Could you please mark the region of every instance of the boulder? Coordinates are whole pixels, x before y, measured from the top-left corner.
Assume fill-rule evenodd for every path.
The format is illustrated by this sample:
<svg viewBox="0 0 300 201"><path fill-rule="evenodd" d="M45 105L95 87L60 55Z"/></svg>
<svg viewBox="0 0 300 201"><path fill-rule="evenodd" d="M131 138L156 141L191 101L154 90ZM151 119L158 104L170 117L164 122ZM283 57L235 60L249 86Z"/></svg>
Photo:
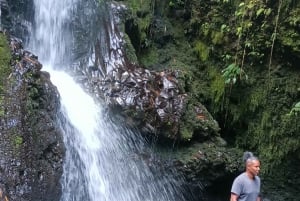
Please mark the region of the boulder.
<svg viewBox="0 0 300 201"><path fill-rule="evenodd" d="M64 152L64 146L61 131L57 123L57 116L60 110L59 94L56 88L50 81L50 76L47 72L41 71L42 66L39 62L37 56L23 49L21 40L11 37L9 43L12 52L11 67L11 72L5 83L4 110L4 117L1 121L0 128L1 135L0 148L0 189L10 201L48 201L59 200L61 194L60 179L62 172L62 167Z"/></svg>

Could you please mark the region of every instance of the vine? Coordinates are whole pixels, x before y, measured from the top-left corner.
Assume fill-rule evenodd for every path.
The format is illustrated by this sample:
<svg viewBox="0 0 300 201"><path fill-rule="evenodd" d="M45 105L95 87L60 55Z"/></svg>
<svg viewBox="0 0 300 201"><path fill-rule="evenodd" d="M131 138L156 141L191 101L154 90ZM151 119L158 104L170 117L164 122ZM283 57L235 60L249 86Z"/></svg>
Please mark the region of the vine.
<svg viewBox="0 0 300 201"><path fill-rule="evenodd" d="M272 60L274 48L275 42L277 35L278 25L280 13L282 4L282 0L279 0L279 3L276 17L275 22L274 32L273 33L271 37L272 42L271 47L269 62L268 67L268 74L269 82L270 84L271 74L271 70ZM270 86L269 87L270 89Z"/></svg>

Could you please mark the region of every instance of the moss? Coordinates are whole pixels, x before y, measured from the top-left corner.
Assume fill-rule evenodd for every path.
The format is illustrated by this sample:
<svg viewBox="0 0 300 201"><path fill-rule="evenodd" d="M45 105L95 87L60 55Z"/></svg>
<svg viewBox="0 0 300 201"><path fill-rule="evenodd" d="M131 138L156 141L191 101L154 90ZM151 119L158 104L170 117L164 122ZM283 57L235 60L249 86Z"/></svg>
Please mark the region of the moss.
<svg viewBox="0 0 300 201"><path fill-rule="evenodd" d="M192 129L187 126L184 126L181 128L180 129L179 133L180 131L181 140L186 141L190 141L192 139L193 135L193 129Z"/></svg>
<svg viewBox="0 0 300 201"><path fill-rule="evenodd" d="M205 43L201 41L197 41L194 49L197 54L198 54L198 58L202 61L207 61L208 57L209 57L210 51L208 47Z"/></svg>
<svg viewBox="0 0 300 201"><path fill-rule="evenodd" d="M244 115L248 115L249 120L245 121L248 123L248 127L245 133L238 135L236 143L239 147L246 147L257 151L262 161L264 161L264 167L262 171L265 175L273 171L274 167L284 162L285 157L299 149L300 145L300 137L298 134L300 130L300 124L299 126L300 116L298 115L288 115L290 111L289 107L286 107L287 104L293 105L293 97L297 97L298 92L297 85L299 81L299 76L294 72L285 77L278 77L274 75L268 82L262 83L255 83L250 92L250 97L245 101L249 102L245 111L240 110Z"/></svg>
<svg viewBox="0 0 300 201"><path fill-rule="evenodd" d="M136 29L134 34L138 36L132 37L131 35L131 40L139 40L137 41L131 41L138 44L139 44L139 48L136 44L135 47L136 49L139 54L141 46L145 47L149 47L149 43L148 34L150 25L152 21L153 15L153 11L152 7L153 7L152 3L154 3L150 0L126 0L125 2L128 6L130 8L131 14L130 18L133 20L134 27L138 28Z"/></svg>
<svg viewBox="0 0 300 201"><path fill-rule="evenodd" d="M266 100L267 93L266 89L262 88L254 88L251 92L249 98L249 110L252 112L256 111L256 109L262 105L263 104L264 104L267 99Z"/></svg>
<svg viewBox="0 0 300 201"><path fill-rule="evenodd" d="M17 135L14 139L14 144L16 149L19 149L23 142L23 138L21 136Z"/></svg>
<svg viewBox="0 0 300 201"><path fill-rule="evenodd" d="M147 13L151 10L151 2L153 1L149 0L125 0L125 1L134 14L136 14L140 16L146 15L144 14Z"/></svg>
<svg viewBox="0 0 300 201"><path fill-rule="evenodd" d="M5 86L7 83L7 78L9 75L11 71L10 64L11 55L9 47L7 38L4 34L0 33L0 106L3 106L5 90ZM4 108L2 107L0 107L0 117L4 115Z"/></svg>
<svg viewBox="0 0 300 201"><path fill-rule="evenodd" d="M20 149L24 141L21 133L20 132L20 128L18 126L14 126L9 129L9 135L8 142L12 148L13 153L17 155L21 154L20 153Z"/></svg>
<svg viewBox="0 0 300 201"><path fill-rule="evenodd" d="M130 39L126 33L124 37L125 43L125 49L126 55L130 62L133 63L137 63L137 58L135 52L135 50L130 40Z"/></svg>
<svg viewBox="0 0 300 201"><path fill-rule="evenodd" d="M208 69L210 78L212 79L210 89L214 103L220 104L225 93L225 81L223 77L219 71L215 68L212 67Z"/></svg>
<svg viewBox="0 0 300 201"><path fill-rule="evenodd" d="M300 127L298 123L300 119L299 117L289 117L284 115L280 119L276 124L270 116L266 116L262 121L266 121L268 117L268 122L274 122L272 124L264 122L261 124L265 127L255 128L261 131L255 133L259 139L257 140L258 144L258 149L261 157L265 164L265 172L272 172L273 167L283 162L284 158L289 154L294 152L299 149L300 145L300 138L298 134Z"/></svg>
<svg viewBox="0 0 300 201"><path fill-rule="evenodd" d="M147 49L147 54L145 54L138 59L140 59L140 63L145 66L152 66L152 65L157 63L158 61L158 56L159 58L158 52L155 47L154 47Z"/></svg>
<svg viewBox="0 0 300 201"><path fill-rule="evenodd" d="M3 90L3 83L5 83L6 79L11 71L10 67L10 63L11 55L10 50L8 46L8 44L7 37L1 33L0 36L0 82L1 86L0 90ZM4 92L2 91L0 91L0 92Z"/></svg>
<svg viewBox="0 0 300 201"><path fill-rule="evenodd" d="M211 40L214 45L220 45L224 43L224 34L221 32L219 32L215 31L211 33Z"/></svg>

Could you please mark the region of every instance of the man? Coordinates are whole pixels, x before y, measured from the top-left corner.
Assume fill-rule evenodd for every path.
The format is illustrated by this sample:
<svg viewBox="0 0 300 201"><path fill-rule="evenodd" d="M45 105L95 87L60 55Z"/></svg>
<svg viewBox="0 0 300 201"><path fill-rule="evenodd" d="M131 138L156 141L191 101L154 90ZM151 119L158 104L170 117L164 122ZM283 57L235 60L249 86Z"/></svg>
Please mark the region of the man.
<svg viewBox="0 0 300 201"><path fill-rule="evenodd" d="M246 168L245 172L241 173L238 177L236 177L233 183L231 190L231 194L230 201L261 201L260 192L260 188L261 182L259 177L258 176L260 169L260 162L257 157L256 157L250 152L245 152L243 157L245 164Z"/></svg>

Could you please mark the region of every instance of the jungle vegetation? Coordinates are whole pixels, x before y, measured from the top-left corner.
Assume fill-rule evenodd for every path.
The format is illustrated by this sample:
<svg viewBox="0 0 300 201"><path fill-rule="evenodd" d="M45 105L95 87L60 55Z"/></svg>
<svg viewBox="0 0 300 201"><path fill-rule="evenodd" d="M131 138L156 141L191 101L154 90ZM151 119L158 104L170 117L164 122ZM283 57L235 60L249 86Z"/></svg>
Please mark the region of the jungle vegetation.
<svg viewBox="0 0 300 201"><path fill-rule="evenodd" d="M2 33L0 33L0 118L3 117L4 113L4 109L3 105L5 100L5 87L7 79L11 71L10 66L10 62L11 56L9 48L8 43L7 37Z"/></svg>
<svg viewBox="0 0 300 201"><path fill-rule="evenodd" d="M278 0L274 1L266 0L248 0L244 1L234 0L164 0L160 1L152 0L126 0L131 13L127 18L133 21L134 27L124 27L132 42L141 65L151 69L162 69L166 68L179 69L183 72L184 91L189 94L191 102L199 101L206 105L221 127L221 135L228 141L230 146L254 151L264 162L263 172L267 174L276 171L275 167L292 158L300 160L300 115L299 111L300 97L300 70L297 65L300 60L300 0Z"/></svg>

